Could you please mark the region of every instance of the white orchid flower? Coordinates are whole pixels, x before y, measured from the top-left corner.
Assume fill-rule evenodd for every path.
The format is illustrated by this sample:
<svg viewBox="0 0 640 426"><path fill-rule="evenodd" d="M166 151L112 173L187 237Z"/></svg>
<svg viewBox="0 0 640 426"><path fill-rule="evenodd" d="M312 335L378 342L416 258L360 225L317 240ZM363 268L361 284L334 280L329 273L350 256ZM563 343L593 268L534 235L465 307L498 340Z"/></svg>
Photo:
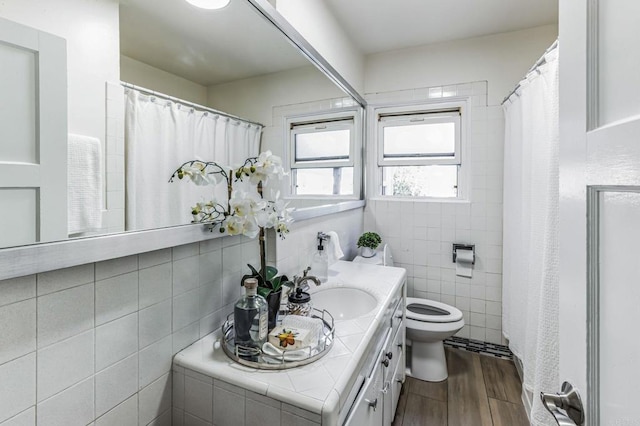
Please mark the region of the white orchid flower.
<svg viewBox="0 0 640 426"><path fill-rule="evenodd" d="M187 176L193 183L199 186L203 186L208 185L214 183L218 183L218 180L222 178L218 173L210 174L206 173L206 164L199 162L195 162L191 165L185 165L180 169L182 177Z"/></svg>
<svg viewBox="0 0 640 426"><path fill-rule="evenodd" d="M255 215L255 212L264 209L267 205L267 201L263 200L257 193L241 191L233 191L229 204L233 214L238 216L247 217Z"/></svg>

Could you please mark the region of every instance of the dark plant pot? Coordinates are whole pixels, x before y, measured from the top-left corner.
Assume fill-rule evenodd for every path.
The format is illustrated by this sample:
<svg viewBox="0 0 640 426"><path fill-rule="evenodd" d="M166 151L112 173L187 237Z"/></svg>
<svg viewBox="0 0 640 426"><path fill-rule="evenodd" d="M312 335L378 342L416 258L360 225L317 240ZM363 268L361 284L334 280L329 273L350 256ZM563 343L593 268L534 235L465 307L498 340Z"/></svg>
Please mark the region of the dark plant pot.
<svg viewBox="0 0 640 426"><path fill-rule="evenodd" d="M276 292L273 292L269 294L267 298L268 310L268 328L270 332L275 327L276 323L277 317L280 306L282 293L282 289L280 289Z"/></svg>

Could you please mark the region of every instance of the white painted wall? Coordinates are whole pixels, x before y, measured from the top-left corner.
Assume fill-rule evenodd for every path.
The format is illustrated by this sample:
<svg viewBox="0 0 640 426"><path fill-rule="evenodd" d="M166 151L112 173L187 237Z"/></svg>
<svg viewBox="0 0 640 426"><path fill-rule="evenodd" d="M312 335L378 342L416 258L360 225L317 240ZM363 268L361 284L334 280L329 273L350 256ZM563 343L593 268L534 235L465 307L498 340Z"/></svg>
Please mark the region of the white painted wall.
<svg viewBox="0 0 640 426"><path fill-rule="evenodd" d="M369 55L366 58L364 92L369 93L384 92L463 83L477 81L489 81L488 105L498 105L523 77L527 71L557 37L557 28L554 24L525 30L422 46Z"/></svg>
<svg viewBox="0 0 640 426"><path fill-rule="evenodd" d="M119 80L119 28L118 3L111 0L95 0L91 1L77 0L22 0L0 2L0 16L7 19L48 32L66 39L67 43L68 89L68 131L72 133L97 137L104 142L105 138L105 82Z"/></svg>
<svg viewBox="0 0 640 426"><path fill-rule="evenodd" d="M133 84L191 102L202 105L207 105L207 88L199 84L178 76L159 69L129 57L122 55L120 57L120 79L125 82Z"/></svg>
<svg viewBox="0 0 640 426"><path fill-rule="evenodd" d="M468 138L468 154L463 160L470 177L467 200L460 202L445 202L380 198L370 184L365 214L365 231L377 230L391 247L397 264L407 269L409 295L441 301L457 307L463 312L466 324L457 336L496 343L504 343L501 333L502 239L502 214L504 115L500 105L502 100L515 86L556 37L557 29L551 25L527 30L424 46L370 55L366 59L365 82L367 100L371 105L377 103L439 100L447 97L470 96L472 101L471 121ZM453 242L476 244L477 260L471 279L456 276L451 256ZM369 164L374 164L372 141L367 140ZM369 170L370 179L375 171Z"/></svg>
<svg viewBox="0 0 640 426"><path fill-rule="evenodd" d="M344 92L313 66L307 66L290 70L208 87L208 106L254 121L258 121L268 127L273 125L273 107L296 104L345 96Z"/></svg>
<svg viewBox="0 0 640 426"><path fill-rule="evenodd" d="M364 76L364 57L355 46L338 23L325 3L321 0L276 0L276 10L285 17L289 22L351 85L358 93L363 93L364 86L363 82Z"/></svg>

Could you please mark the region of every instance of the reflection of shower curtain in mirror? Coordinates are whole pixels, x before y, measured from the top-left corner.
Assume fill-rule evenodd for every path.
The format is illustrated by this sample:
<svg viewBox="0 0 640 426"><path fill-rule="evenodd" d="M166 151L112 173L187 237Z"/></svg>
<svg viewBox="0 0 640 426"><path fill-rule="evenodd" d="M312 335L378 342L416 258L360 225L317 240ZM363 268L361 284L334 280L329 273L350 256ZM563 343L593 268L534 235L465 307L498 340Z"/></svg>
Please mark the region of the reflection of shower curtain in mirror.
<svg viewBox="0 0 640 426"><path fill-rule="evenodd" d="M191 223L191 208L197 201L214 199L226 203L226 185L199 187L189 182L176 179L173 183L167 183L171 175L183 162L195 159L206 161L212 161L231 166L238 166L245 158L258 155L261 127L183 105L175 102L144 94L132 89L126 89L125 151L126 155L125 175L126 197L126 230L140 230Z"/></svg>

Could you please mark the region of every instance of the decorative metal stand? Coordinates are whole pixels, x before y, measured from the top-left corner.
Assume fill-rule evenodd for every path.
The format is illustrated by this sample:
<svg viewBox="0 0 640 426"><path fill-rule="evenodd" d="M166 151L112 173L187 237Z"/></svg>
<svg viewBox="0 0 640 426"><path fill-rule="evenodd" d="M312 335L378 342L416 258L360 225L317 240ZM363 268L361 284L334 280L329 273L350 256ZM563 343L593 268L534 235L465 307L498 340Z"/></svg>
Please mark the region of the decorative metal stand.
<svg viewBox="0 0 640 426"><path fill-rule="evenodd" d="M225 354L238 363L253 368L269 370L280 370L298 367L311 363L319 359L328 353L333 344L335 331L334 324L334 317L327 311L313 308L310 317L322 320L323 326L322 337L318 340L317 344L296 350L296 352L305 350L307 355L305 359L288 360L286 350L280 355L272 355L264 353L261 349L236 345L233 318L233 313L228 316L222 328L223 335L221 345ZM281 321L279 321L277 327L279 326Z"/></svg>

